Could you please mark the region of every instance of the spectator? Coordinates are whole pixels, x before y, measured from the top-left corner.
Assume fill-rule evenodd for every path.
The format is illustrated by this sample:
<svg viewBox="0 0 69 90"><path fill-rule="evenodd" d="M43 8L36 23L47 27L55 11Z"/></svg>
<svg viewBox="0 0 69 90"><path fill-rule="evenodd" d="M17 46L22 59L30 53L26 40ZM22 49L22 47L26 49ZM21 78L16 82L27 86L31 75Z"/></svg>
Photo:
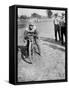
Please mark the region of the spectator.
<svg viewBox="0 0 69 90"><path fill-rule="evenodd" d="M66 39L66 31L65 20L65 16L66 15L62 14L61 21L61 42L63 46L64 42L64 35Z"/></svg>
<svg viewBox="0 0 69 90"><path fill-rule="evenodd" d="M58 32L59 40L60 42L60 30L59 21L58 14L55 14L54 24L55 28L55 41L57 41L57 34Z"/></svg>

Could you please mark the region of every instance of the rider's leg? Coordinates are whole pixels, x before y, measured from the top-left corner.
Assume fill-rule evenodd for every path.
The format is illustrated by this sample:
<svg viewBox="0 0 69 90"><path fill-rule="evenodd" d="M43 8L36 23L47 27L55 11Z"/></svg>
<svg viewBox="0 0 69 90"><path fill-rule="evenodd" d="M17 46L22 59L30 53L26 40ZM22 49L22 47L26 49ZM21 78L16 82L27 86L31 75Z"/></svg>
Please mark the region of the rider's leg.
<svg viewBox="0 0 69 90"><path fill-rule="evenodd" d="M59 42L61 39L60 34L61 36L59 24L58 26L58 30Z"/></svg>
<svg viewBox="0 0 69 90"><path fill-rule="evenodd" d="M37 52L40 56L41 54L41 52L40 47L37 40L35 38L35 43L37 46L38 52Z"/></svg>
<svg viewBox="0 0 69 90"><path fill-rule="evenodd" d="M27 40L27 58L29 55L29 40Z"/></svg>

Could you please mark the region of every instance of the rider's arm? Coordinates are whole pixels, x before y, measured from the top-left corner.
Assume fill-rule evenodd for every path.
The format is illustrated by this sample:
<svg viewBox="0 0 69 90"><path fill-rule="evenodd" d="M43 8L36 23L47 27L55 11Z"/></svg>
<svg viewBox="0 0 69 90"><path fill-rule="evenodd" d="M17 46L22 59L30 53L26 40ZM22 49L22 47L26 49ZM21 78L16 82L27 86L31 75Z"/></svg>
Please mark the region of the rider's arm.
<svg viewBox="0 0 69 90"><path fill-rule="evenodd" d="M35 34L35 38L39 39L38 38L38 31L36 29L34 33Z"/></svg>
<svg viewBox="0 0 69 90"><path fill-rule="evenodd" d="M24 39L27 40L28 38L28 33L25 29L24 35Z"/></svg>

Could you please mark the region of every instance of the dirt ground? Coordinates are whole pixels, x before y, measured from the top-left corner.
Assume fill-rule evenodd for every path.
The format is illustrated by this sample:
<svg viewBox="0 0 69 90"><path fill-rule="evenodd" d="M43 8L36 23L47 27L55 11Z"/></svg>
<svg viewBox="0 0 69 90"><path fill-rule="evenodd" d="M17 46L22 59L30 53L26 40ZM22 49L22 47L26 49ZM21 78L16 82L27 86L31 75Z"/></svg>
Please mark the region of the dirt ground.
<svg viewBox="0 0 69 90"><path fill-rule="evenodd" d="M39 41L39 43L41 51L41 56L39 56L39 55L35 53L34 58L32 61L32 64L30 64L24 61L21 57L21 52L18 52L18 82L34 81L49 80L54 80L65 79L65 47L62 46L58 44L46 41L42 39ZM37 25L40 31L40 28L41 30L44 29L48 31L46 31L45 30L44 33L40 34L43 36L44 35L46 36L47 35L47 37L49 36L50 36L49 38L54 37L53 31L54 32L52 29L54 28L52 26L51 33L50 32L50 31L45 28L48 28L47 23L45 26L45 21L43 25L43 23L41 24L38 23ZM25 28L19 28L18 31L18 45L22 45L24 44L23 41L23 33ZM50 23L49 27L51 25ZM46 35L45 35L45 33L46 32L46 34ZM43 31L41 31L42 33ZM43 37L45 38L47 38L45 37Z"/></svg>

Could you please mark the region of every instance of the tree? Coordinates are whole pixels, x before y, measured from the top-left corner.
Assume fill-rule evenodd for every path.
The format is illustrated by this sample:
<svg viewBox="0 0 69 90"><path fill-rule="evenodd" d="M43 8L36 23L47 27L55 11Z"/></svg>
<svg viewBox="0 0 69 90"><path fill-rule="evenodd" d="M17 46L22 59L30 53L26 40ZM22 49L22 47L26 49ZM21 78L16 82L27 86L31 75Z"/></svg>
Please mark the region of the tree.
<svg viewBox="0 0 69 90"><path fill-rule="evenodd" d="M33 17L41 18L41 16L39 14L35 13L34 13L30 16Z"/></svg>
<svg viewBox="0 0 69 90"><path fill-rule="evenodd" d="M27 19L27 16L26 15L22 15L21 14L20 19Z"/></svg>

